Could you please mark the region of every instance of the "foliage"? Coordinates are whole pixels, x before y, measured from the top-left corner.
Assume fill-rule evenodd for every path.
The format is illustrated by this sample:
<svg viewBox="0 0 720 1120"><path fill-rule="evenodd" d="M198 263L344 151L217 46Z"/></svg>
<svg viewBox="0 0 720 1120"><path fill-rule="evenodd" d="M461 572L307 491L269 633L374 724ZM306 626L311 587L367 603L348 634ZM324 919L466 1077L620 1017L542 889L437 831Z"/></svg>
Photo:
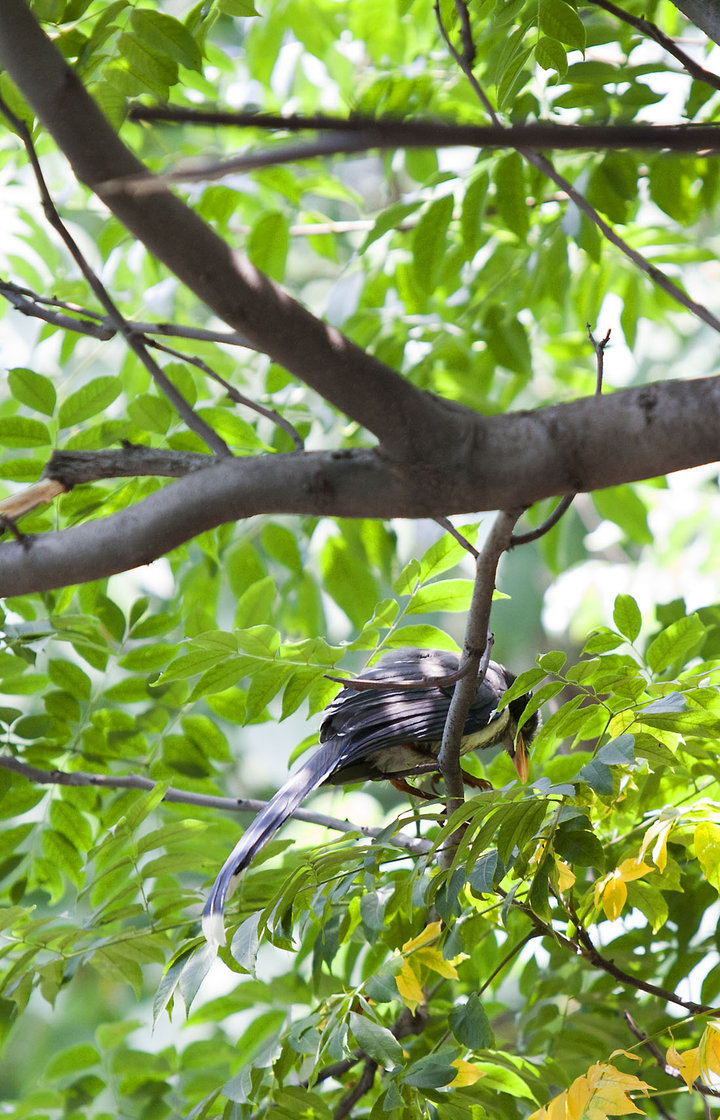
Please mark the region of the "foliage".
<svg viewBox="0 0 720 1120"><path fill-rule="evenodd" d="M148 572L8 599L3 617L0 791L2 884L0 1010L5 1048L0 1089L3 1117L339 1116L594 1119L641 1111L690 1119L720 1076L717 1021L706 1017L718 998L720 611L712 596L692 610L681 597L714 568L717 502L709 485L678 510L664 481L612 487L583 500L541 541L510 556L494 621L498 655L522 669L513 694L531 689L545 719L533 749L531 786L519 787L506 757L468 761L494 783L446 821L441 800L409 807L389 789L327 803L350 831L317 833L296 822L256 859L232 904L221 966L198 933L205 891L238 835L238 818L211 801L253 785L252 754L268 755L279 734L296 754L312 745L319 713L338 689L327 674L356 669L382 650L410 645L457 649L472 590L464 548L448 534L393 523L266 515L201 534ZM489 414L592 393L596 374L584 324L612 325L626 368L605 357L610 385L670 377L691 345L695 377L714 361L693 321L611 244L518 152L405 149L359 158L282 164L185 189L198 213L269 275L417 385ZM337 111L478 123L478 100L440 36L431 4L285 0L257 13L248 0L179 4L35 0L33 10L128 143L152 169L271 145L263 131L135 124L126 117L129 99L185 105L256 101L267 111ZM598 4L481 0L469 8L479 51L473 73L507 120L633 121L667 113L698 123L713 116L717 94L699 79L672 75L665 54ZM11 367L0 403L0 473L8 493L37 479L53 448L92 450L128 444L205 451L133 353L55 321L22 323L5 311ZM712 230L720 183L712 157L622 150L556 153L554 164L651 264L701 291L717 257ZM190 334L162 359L165 374L236 455L291 451L289 430L233 401L205 367L278 412L313 446L365 447L368 433L299 387L263 354ZM215 328L205 309L67 174L36 121L32 134L66 221L127 318ZM64 315L101 310L43 217L17 137L7 132L0 147L8 212L1 275ZM156 477L83 484L21 524L26 535L76 524L131 507L162 486ZM539 631L542 600L582 572L586 590L597 578L612 606L595 611L586 596L552 639ZM668 2L628 6L679 33L687 26ZM449 828L466 826L449 869L434 860ZM455 6L443 0L439 9L455 45L463 42ZM28 121L32 115L4 74L0 94ZM657 575L686 570L667 595ZM630 569L641 572L636 598L626 592ZM417 833L414 853L397 840ZM461 528L475 542L477 521Z"/></svg>

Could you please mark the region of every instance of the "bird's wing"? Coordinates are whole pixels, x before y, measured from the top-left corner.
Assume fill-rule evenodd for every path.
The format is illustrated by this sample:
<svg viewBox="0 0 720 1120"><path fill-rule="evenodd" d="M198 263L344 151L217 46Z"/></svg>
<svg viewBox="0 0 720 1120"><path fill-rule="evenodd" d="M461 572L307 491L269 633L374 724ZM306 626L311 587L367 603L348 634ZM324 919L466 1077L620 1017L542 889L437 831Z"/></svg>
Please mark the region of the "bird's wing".
<svg viewBox="0 0 720 1120"><path fill-rule="evenodd" d="M392 680L420 680L445 676L457 670L457 658L452 654L441 654L433 650L433 657L424 658L419 667L417 659L398 659L383 668L382 664L362 676L368 679L388 680L389 689L369 690L344 689L329 706L320 731L321 742L333 739L339 741L338 768L367 755L380 748L402 744L433 743L441 740L452 696L452 686L439 688L428 681L428 686L404 690L392 687ZM497 717L497 702L509 685L503 668L494 662L490 662L484 679L471 705L464 731L469 734L492 723Z"/></svg>

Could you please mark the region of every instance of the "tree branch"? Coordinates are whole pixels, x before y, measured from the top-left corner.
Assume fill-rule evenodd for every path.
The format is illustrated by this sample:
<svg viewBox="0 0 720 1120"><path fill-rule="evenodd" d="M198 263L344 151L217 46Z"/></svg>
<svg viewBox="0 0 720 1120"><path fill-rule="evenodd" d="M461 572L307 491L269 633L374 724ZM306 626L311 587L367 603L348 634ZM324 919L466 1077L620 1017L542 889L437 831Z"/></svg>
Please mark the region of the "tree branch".
<svg viewBox="0 0 720 1120"><path fill-rule="evenodd" d="M447 800L448 816L462 805L464 798L464 782L460 760L460 748L466 720L477 689L481 661L491 640L489 636L491 608L498 564L501 556L510 546L513 528L523 509L499 513L477 559L474 587L465 630L462 664L467 673L455 686L444 729L441 748L438 757L438 765L444 780ZM440 857L440 866L449 867L459 837L454 835L444 844Z"/></svg>
<svg viewBox="0 0 720 1120"><path fill-rule="evenodd" d="M225 167L227 171L249 170L258 166L368 149L469 147L485 149L530 147L551 150L665 150L677 152L716 151L720 150L720 129L714 124L657 125L627 122L570 125L547 121L510 125L462 125L447 121L399 120L380 118L309 115L284 116L244 111L220 111L195 108L136 105L130 109L129 119L210 124L293 132L313 130L338 134L325 141L308 141L303 144L281 145L249 153L197 169L180 169L158 177L159 181L190 181L207 178L207 169ZM710 74L716 87L720 89L720 78ZM155 180L148 180L146 188L152 191ZM117 189L127 187L127 181L117 182Z"/></svg>
<svg viewBox="0 0 720 1120"><path fill-rule="evenodd" d="M124 789L152 791L157 783L150 779L135 773L124 775L101 774L79 771L43 770L6 755L0 755L0 768L14 772L36 784L76 787L88 786L106 789ZM205 794L169 787L163 797L164 801L200 807L257 814L266 807L267 802L256 799L239 799ZM359 825L327 815L298 807L291 815L294 819L345 833L357 832L371 838L385 833L387 829ZM413 854L424 854L432 849L432 842L421 837L411 837L398 833L386 839L392 845Z"/></svg>
<svg viewBox="0 0 720 1120"><path fill-rule="evenodd" d="M61 55L36 23L24 0L4 0L0 7L0 62L70 162L77 177L96 192L118 219L217 315L247 338L251 346L270 356L375 435L384 445L386 454L400 458L434 458L455 427L454 420L460 410L449 412L437 398L414 387L396 373L306 310L225 243L179 199L164 188L140 199L102 189L107 181L148 175L147 171L121 141Z"/></svg>
<svg viewBox="0 0 720 1120"><path fill-rule="evenodd" d="M633 27L646 37L654 40L665 50L678 60L690 76L696 80L704 82L716 89L720 89L720 77L704 68L697 63L657 26L643 16L637 17L616 5L609 0L591 0L592 3Z"/></svg>
<svg viewBox="0 0 720 1120"><path fill-rule="evenodd" d="M377 518L430 517L528 506L538 500L560 494L588 491L717 461L720 382L715 378L659 383L541 409L485 418L459 409L464 422L459 436L445 446L444 455L423 465L392 463L375 450L278 454L225 460L184 477L111 517L30 539L30 548L12 541L0 546L0 595L13 595L96 579L150 562L200 533L230 521L263 513L303 514Z"/></svg>
<svg viewBox="0 0 720 1120"><path fill-rule="evenodd" d="M229 448L217 433L197 414L147 351L144 340L133 331L95 272L92 268L62 220L47 186L29 129L0 96L0 111L18 134L25 148L35 176L43 208L47 221L60 237L91 289L131 351L137 356L159 388L191 430L216 454L230 456Z"/></svg>

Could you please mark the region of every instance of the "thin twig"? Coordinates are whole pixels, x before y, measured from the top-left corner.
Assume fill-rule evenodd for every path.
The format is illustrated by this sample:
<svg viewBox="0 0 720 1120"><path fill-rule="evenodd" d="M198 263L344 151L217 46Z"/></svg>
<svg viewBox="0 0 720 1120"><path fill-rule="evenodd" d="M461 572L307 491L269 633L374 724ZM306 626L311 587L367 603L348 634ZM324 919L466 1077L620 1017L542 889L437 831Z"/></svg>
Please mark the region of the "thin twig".
<svg viewBox="0 0 720 1120"><path fill-rule="evenodd" d="M666 1057L658 1045L638 1027L629 1013L625 1010L624 1017L630 1030L635 1036L648 1050L663 1073L672 1078L684 1081L681 1073L667 1062ZM693 1084L693 1089L705 1097L720 1098L720 1091L714 1089L705 1085L698 1079Z"/></svg>
<svg viewBox="0 0 720 1120"><path fill-rule="evenodd" d="M479 555L478 551L471 543L452 523L447 517L437 517L433 519L437 524L454 537L473 557L476 561Z"/></svg>
<svg viewBox="0 0 720 1120"><path fill-rule="evenodd" d="M41 296L31 290L19 286L9 281L0 279L0 294L19 311L27 316L38 318L63 328L107 342L118 334L117 325L107 317L75 304L52 297ZM218 331L163 322L138 321L125 319L127 325L135 334L171 336L226 345L237 346L256 351L255 347L237 331ZM52 307L75 313L83 318L45 310ZM374 223L368 222L368 229Z"/></svg>
<svg viewBox="0 0 720 1120"><path fill-rule="evenodd" d="M513 904L526 913L533 923L562 944L570 946L589 963L601 969L619 981L668 1002L681 1006L695 1015L706 1014L715 1011L713 1007L681 999L675 993L628 973L603 956L595 946L588 932L571 903L563 896L555 895L577 929L578 935L577 939L565 937L541 919L526 905L513 900Z"/></svg>
<svg viewBox="0 0 720 1120"><path fill-rule="evenodd" d="M285 431L290 437L296 450L303 450L304 442L298 431L291 423L274 410L256 402L242 394L203 360L180 351L156 340L147 340L147 344L170 355L175 356L199 369L225 389L228 395L235 403L250 409L272 421L275 425Z"/></svg>
<svg viewBox="0 0 720 1120"><path fill-rule="evenodd" d="M572 493L563 497L552 512L536 529L520 534L514 534L511 543L511 547L527 544L542 537L554 527L573 503L576 494ZM596 356L596 384L595 395L599 396L602 392L604 364L604 351L609 341L611 333L609 328L603 340L597 342L592 333L590 324L587 324L587 331Z"/></svg>
<svg viewBox="0 0 720 1120"><path fill-rule="evenodd" d="M591 0L592 3L633 27L645 36L654 40L669 53L678 60L691 77L708 85L715 89L720 90L720 77L704 68L697 63L657 26L644 16L636 17L608 0Z"/></svg>
<svg viewBox="0 0 720 1120"><path fill-rule="evenodd" d="M658 268L650 263L621 237L616 232L587 200L565 177L558 172L547 157L532 149L539 146L547 148L551 145L534 145L518 144L514 146L523 158L558 186L576 206L603 234L605 238L613 244L660 288L674 300L716 331L720 332L720 320L703 305L691 299L686 293ZM468 82L488 114L494 126L502 128L502 122L472 71L454 47L443 24L439 4L436 0L435 11L440 28L450 51L465 75Z"/></svg>
<svg viewBox="0 0 720 1120"><path fill-rule="evenodd" d="M23 762L11 756L0 756L0 768L17 773L35 784L77 787L94 787L108 789L131 789L143 791L152 791L157 783L150 779L134 773L123 775L110 775L76 771L43 770ZM257 799L239 799L198 793L169 787L164 794L163 801L237 812L250 812L257 815L268 803ZM290 815L295 819L345 833L358 832L370 838L378 836L386 829L358 825L326 815L299 808ZM405 836L399 832L387 841L395 846L414 854L424 854L432 849L432 842L423 838Z"/></svg>
<svg viewBox="0 0 720 1120"><path fill-rule="evenodd" d="M428 676L418 680L414 679L398 680L370 679L361 677L353 678L345 678L330 674L324 674L325 678L355 691L384 691L389 687L393 690L407 690L424 689L428 687L434 687L439 689L451 687L464 678L469 673L469 666L465 663L461 663L457 671L443 676Z"/></svg>
<svg viewBox="0 0 720 1120"><path fill-rule="evenodd" d="M148 353L144 344L127 322L97 275L89 265L84 255L62 220L47 186L30 133L23 120L15 115L4 99L0 96L0 110L18 134L24 146L35 176L44 212L50 225L58 233L97 299L104 308L129 347L140 360L189 428L197 434L218 457L231 457L231 452L219 435L197 415L160 367Z"/></svg>
<svg viewBox="0 0 720 1120"><path fill-rule="evenodd" d="M608 329L603 339L598 342L593 335L591 327L589 323L586 324L589 339L593 347L596 357L596 387L595 391L596 395L602 394L604 370L604 352L609 342L611 335L611 329Z"/></svg>
<svg viewBox="0 0 720 1120"><path fill-rule="evenodd" d="M554 527L573 503L576 493L563 496L553 511L536 529L518 534L513 534L511 548L530 543L542 537Z"/></svg>
<svg viewBox="0 0 720 1120"><path fill-rule="evenodd" d="M244 110L213 110L197 107L135 105L129 110L129 119L175 123L203 124L295 133L304 131L335 132L344 134L373 133L376 145L400 147L515 147L528 145L539 148L572 150L635 149L666 149L680 151L717 150L720 143L717 124L656 125L623 121L595 124L566 125L551 121L540 121L503 127L498 121L494 127L463 124L442 120L400 119L390 116L372 117L355 114L350 117L330 114L284 115ZM441 32L455 59L460 62L462 57L448 40L446 29L441 27Z"/></svg>

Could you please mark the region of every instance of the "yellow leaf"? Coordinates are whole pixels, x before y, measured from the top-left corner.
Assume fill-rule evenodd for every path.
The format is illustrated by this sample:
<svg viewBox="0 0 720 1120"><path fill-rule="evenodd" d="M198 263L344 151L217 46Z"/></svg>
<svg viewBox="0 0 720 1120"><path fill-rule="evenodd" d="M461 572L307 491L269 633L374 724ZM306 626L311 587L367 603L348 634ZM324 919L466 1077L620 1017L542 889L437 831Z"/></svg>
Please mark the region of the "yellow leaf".
<svg viewBox="0 0 720 1120"><path fill-rule="evenodd" d="M450 1064L458 1069L458 1074L450 1084L452 1087L459 1088L471 1085L485 1075L483 1072L470 1062L461 1059L457 1059Z"/></svg>
<svg viewBox="0 0 720 1120"><path fill-rule="evenodd" d="M704 1084L710 1088L716 1089L720 1087L720 1020L710 1020L701 1038L699 1046L699 1054L700 1076Z"/></svg>
<svg viewBox="0 0 720 1120"><path fill-rule="evenodd" d="M418 978L410 962L406 960L401 969L395 977L397 987L403 1001L410 1011L414 1014L418 1006L424 1002L424 994Z"/></svg>
<svg viewBox="0 0 720 1120"><path fill-rule="evenodd" d="M632 1091L639 1091L647 1095L647 1091L653 1087L639 1079L633 1074L624 1074L611 1065L598 1064L591 1067L587 1077L592 1090L592 1097L587 1113L587 1120L605 1120L609 1116L633 1114L645 1114L634 1103L628 1094Z"/></svg>
<svg viewBox="0 0 720 1120"><path fill-rule="evenodd" d="M596 882L594 890L594 905L596 909L600 908L602 896L605 888L610 879L610 876L606 876Z"/></svg>
<svg viewBox="0 0 720 1120"><path fill-rule="evenodd" d="M566 1092L566 1105L565 1114L569 1120L578 1120L584 1113L592 1097L592 1090L587 1076L581 1076L572 1083Z"/></svg>
<svg viewBox="0 0 720 1120"><path fill-rule="evenodd" d="M630 882L640 878L654 870L654 868L646 864L641 859L626 859L620 863L618 870L622 878L626 882Z"/></svg>
<svg viewBox="0 0 720 1120"><path fill-rule="evenodd" d="M411 952L434 941L440 935L441 927L440 921L436 921L428 924L422 932L416 937L403 944L402 949L403 953Z"/></svg>
<svg viewBox="0 0 720 1120"><path fill-rule="evenodd" d="M695 827L694 840L696 854L707 880L720 891L720 826L709 821L702 821Z"/></svg>
<svg viewBox="0 0 720 1120"><path fill-rule="evenodd" d="M633 1052L620 1048L612 1052L610 1056L610 1061L618 1055L621 1055L635 1061L640 1062L642 1061L641 1056Z"/></svg>
<svg viewBox="0 0 720 1120"><path fill-rule="evenodd" d="M576 877L573 871L566 862L556 856L555 861L558 874L558 887L561 893L570 889L576 881Z"/></svg>
<svg viewBox="0 0 720 1120"><path fill-rule="evenodd" d="M608 920L615 920L620 917L627 898L627 887L617 870L605 887L602 897L602 906Z"/></svg>
<svg viewBox="0 0 720 1120"><path fill-rule="evenodd" d="M661 818L655 821L645 832L638 857L643 858L648 848L652 845L651 856L661 874L665 869L667 862L667 841L670 832L677 820Z"/></svg>
<svg viewBox="0 0 720 1120"><path fill-rule="evenodd" d="M700 1075L699 1046L681 1053L673 1045L667 1050L666 1061L671 1067L678 1070L688 1089L692 1089L694 1083Z"/></svg>
<svg viewBox="0 0 720 1120"><path fill-rule="evenodd" d="M608 1064L596 1064L584 1075L576 1079L569 1088L531 1116L527 1120L605 1120L609 1117L634 1113L644 1114L629 1097L629 1092L641 1092L646 1095L651 1086L631 1074L625 1074Z"/></svg>
<svg viewBox="0 0 720 1120"><path fill-rule="evenodd" d="M457 970L450 961L443 958L442 953L436 949L426 948L415 951L413 955L415 962L419 962L430 970L446 978L453 979L457 979Z"/></svg>

